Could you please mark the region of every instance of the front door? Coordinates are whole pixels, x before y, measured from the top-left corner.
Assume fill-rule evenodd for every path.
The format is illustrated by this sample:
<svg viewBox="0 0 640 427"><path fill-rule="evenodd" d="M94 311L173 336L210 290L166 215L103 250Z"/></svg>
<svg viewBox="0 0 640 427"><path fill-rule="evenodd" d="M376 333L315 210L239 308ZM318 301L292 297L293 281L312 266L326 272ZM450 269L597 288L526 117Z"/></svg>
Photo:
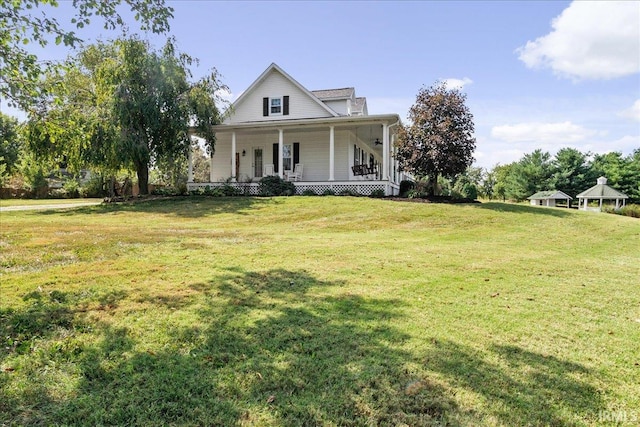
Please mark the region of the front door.
<svg viewBox="0 0 640 427"><path fill-rule="evenodd" d="M258 178L263 176L263 152L262 148L254 148L254 177Z"/></svg>

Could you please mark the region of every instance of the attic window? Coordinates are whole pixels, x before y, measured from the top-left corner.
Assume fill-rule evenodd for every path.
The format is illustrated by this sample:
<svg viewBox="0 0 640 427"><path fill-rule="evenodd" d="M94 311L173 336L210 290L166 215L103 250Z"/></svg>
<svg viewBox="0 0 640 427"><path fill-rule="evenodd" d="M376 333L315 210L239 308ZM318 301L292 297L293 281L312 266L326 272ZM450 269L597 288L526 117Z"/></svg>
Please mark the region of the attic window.
<svg viewBox="0 0 640 427"><path fill-rule="evenodd" d="M270 98L270 115L278 115L282 114L282 98L277 97L279 98Z"/></svg>
<svg viewBox="0 0 640 427"><path fill-rule="evenodd" d="M286 95L281 97L263 97L263 116L268 116L289 115L289 96Z"/></svg>

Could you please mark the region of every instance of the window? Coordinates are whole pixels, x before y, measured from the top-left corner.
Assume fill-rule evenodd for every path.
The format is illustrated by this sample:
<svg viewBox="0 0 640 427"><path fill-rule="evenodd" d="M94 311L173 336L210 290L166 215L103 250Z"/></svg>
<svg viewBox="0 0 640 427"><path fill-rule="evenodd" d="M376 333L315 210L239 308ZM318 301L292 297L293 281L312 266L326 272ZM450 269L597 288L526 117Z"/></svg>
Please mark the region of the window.
<svg viewBox="0 0 640 427"><path fill-rule="evenodd" d="M282 114L282 98L270 98L270 115L277 115Z"/></svg>
<svg viewBox="0 0 640 427"><path fill-rule="evenodd" d="M274 116L281 115L285 116L289 115L289 96L286 95L281 97L263 97L263 116L267 117L272 115Z"/></svg>
<svg viewBox="0 0 640 427"><path fill-rule="evenodd" d="M283 147L283 171L292 170L292 146L289 144L284 144Z"/></svg>

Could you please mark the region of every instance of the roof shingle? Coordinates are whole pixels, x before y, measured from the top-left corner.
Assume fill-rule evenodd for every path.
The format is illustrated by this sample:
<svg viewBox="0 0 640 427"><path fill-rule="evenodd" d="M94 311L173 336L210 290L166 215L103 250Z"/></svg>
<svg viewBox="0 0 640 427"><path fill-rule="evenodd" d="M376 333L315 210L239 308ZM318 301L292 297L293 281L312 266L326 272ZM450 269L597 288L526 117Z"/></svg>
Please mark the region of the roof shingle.
<svg viewBox="0 0 640 427"><path fill-rule="evenodd" d="M336 99L344 99L351 98L353 95L355 90L352 86L348 88L331 89L321 90L317 90L311 91L315 96L321 100Z"/></svg>

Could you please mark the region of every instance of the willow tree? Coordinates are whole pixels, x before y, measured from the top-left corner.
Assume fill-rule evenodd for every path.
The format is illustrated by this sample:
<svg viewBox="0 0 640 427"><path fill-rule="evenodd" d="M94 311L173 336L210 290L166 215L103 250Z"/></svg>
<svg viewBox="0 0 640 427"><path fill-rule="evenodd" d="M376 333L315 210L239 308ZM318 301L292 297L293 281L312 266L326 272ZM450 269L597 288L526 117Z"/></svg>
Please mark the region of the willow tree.
<svg viewBox="0 0 640 427"><path fill-rule="evenodd" d="M28 45L38 45L45 48L51 41L71 48L81 45L82 41L75 31L92 24L92 19L98 19L105 29L112 30L118 28L126 29L127 25L121 15L121 5L129 8L140 25L140 30L163 34L169 30L169 22L173 15L173 9L165 5L165 0L111 0L107 1L87 0L73 0L74 14L67 23L59 21L52 16L53 9L59 5L57 0L0 0L0 97L27 111L31 109L36 99L48 93L48 88L42 85L42 75L58 65L49 61L41 61Z"/></svg>
<svg viewBox="0 0 640 427"><path fill-rule="evenodd" d="M30 143L35 151L47 156L63 156L77 167L89 166L104 170L129 169L137 173L140 194L148 194L149 167L159 163L167 163L176 158L186 157L191 146L190 131L192 127L204 138L210 152L214 151L215 139L213 126L222 120L218 104L222 101L217 94L223 87L215 70L197 82L191 82L190 66L196 61L187 55L176 52L171 38L160 52L151 49L148 43L136 38L118 39L110 44L99 44L87 48L68 65L67 71L55 87L54 95L32 120Z"/></svg>
<svg viewBox="0 0 640 427"><path fill-rule="evenodd" d="M447 89L444 83L438 83L433 86L421 89L416 97L416 101L409 111L408 117L411 124L407 126L401 125L396 142L397 158L401 169L419 178L428 178L428 190L431 195L436 194L438 175L453 178L464 171L472 164L475 145L473 116L465 104L466 96L457 89Z"/></svg>

